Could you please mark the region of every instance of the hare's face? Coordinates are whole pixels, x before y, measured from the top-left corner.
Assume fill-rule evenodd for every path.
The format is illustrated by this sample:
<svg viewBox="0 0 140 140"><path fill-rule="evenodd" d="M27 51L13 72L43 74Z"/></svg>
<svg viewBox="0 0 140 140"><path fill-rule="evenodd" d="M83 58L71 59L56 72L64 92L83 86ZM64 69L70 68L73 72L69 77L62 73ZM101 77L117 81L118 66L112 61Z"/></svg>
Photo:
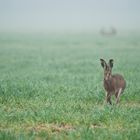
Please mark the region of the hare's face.
<svg viewBox="0 0 140 140"><path fill-rule="evenodd" d="M104 79L107 80L111 78L112 71L113 63L113 59L110 59L108 64L104 61L106 60L100 59L101 63L101 65L104 69Z"/></svg>
<svg viewBox="0 0 140 140"><path fill-rule="evenodd" d="M111 78L112 70L110 67L110 66L107 65L104 69L104 78L105 80L109 80Z"/></svg>

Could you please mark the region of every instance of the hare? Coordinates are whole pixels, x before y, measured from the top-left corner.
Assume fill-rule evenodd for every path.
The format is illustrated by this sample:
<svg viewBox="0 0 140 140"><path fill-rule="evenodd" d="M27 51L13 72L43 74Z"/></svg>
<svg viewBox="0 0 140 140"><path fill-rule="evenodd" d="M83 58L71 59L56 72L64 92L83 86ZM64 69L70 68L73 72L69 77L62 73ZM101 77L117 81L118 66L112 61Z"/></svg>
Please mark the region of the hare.
<svg viewBox="0 0 140 140"><path fill-rule="evenodd" d="M107 94L106 95L106 100L108 104L108 101L111 105L112 104L111 100L111 96L114 94L116 98L116 104L119 103L120 97L120 96L123 92L126 86L126 82L123 77L122 75L118 74L116 74L112 75L113 61L113 59L110 59L108 63L108 64L104 61L106 60L100 59L101 63L102 68L103 66L104 72L104 87L105 89Z"/></svg>

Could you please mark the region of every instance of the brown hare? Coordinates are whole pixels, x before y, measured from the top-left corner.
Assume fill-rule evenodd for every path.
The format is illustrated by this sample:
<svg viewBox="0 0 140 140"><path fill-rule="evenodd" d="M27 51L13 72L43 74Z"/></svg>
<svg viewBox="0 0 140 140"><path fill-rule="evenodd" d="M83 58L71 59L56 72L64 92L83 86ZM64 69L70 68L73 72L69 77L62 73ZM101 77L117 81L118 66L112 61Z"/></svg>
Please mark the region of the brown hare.
<svg viewBox="0 0 140 140"><path fill-rule="evenodd" d="M112 104L111 100L111 96L114 94L116 98L116 103L118 103L119 102L121 93L123 93L124 90L126 86L126 83L123 77L124 76L122 76L118 74L116 74L112 75L113 61L113 59L110 59L108 63L108 64L104 61L106 60L100 59L101 63L102 68L103 66L104 72L104 87L107 93L106 96L106 100L108 104L108 101L111 105Z"/></svg>

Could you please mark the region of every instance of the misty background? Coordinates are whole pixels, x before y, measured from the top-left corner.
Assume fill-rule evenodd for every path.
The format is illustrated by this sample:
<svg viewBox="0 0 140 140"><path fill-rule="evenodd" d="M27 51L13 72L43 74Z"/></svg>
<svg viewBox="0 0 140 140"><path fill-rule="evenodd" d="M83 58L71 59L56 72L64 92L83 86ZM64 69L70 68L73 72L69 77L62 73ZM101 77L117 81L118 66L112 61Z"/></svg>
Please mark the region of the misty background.
<svg viewBox="0 0 140 140"><path fill-rule="evenodd" d="M86 30L90 30L99 29L103 27L107 28L114 25L114 28L135 30L140 29L140 0L0 0L0 30L3 31L65 31Z"/></svg>

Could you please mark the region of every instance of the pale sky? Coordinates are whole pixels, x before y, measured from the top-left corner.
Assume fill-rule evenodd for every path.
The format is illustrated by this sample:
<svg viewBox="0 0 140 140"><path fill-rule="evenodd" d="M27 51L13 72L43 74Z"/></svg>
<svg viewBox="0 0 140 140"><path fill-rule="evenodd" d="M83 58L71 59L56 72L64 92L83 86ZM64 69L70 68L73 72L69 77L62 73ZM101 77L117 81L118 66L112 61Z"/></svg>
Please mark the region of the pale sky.
<svg viewBox="0 0 140 140"><path fill-rule="evenodd" d="M140 0L0 0L0 30L69 30L73 29L82 30L88 30L97 28L114 26L117 28L136 29L140 29Z"/></svg>

